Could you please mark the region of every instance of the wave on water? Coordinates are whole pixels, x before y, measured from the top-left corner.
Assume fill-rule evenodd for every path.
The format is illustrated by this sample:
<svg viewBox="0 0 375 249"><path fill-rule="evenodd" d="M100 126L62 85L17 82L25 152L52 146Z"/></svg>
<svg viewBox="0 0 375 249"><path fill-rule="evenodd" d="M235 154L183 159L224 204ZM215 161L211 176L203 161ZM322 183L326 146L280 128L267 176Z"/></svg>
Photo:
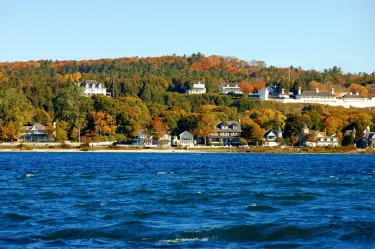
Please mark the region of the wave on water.
<svg viewBox="0 0 375 249"><path fill-rule="evenodd" d="M278 209L271 206L260 204L262 205L255 204L253 204L249 206L245 209L250 212L266 211L271 212L269 211L274 211L278 210Z"/></svg>
<svg viewBox="0 0 375 249"><path fill-rule="evenodd" d="M5 216L7 219L14 221L22 221L30 219L30 216L18 214L19 213L6 213Z"/></svg>

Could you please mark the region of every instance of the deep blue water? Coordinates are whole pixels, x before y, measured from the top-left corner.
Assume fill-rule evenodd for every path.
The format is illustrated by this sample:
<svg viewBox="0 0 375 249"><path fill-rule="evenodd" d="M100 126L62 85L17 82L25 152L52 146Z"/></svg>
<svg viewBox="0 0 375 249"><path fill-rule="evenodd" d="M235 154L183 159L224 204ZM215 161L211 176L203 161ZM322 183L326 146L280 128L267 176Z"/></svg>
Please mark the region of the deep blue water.
<svg viewBox="0 0 375 249"><path fill-rule="evenodd" d="M170 248L375 248L375 164L373 155L296 155L246 154L108 153L27 153L0 153L0 248Z"/></svg>

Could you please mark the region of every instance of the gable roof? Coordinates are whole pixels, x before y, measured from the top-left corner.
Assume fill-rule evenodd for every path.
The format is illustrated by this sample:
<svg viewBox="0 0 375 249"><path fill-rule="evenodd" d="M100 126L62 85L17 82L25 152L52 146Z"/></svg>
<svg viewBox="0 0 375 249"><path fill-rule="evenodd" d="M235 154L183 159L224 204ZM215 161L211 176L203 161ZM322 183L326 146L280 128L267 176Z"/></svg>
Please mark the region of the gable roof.
<svg viewBox="0 0 375 249"><path fill-rule="evenodd" d="M104 86L104 84L102 83L100 83L95 80L86 80L86 81L82 83L77 83L80 85L78 86L85 87L87 86L85 85L89 85L90 87L95 86L93 87L98 87L100 85Z"/></svg>
<svg viewBox="0 0 375 249"><path fill-rule="evenodd" d="M229 132L242 132L240 124L238 121L233 121L229 120L231 121L220 121L218 122L216 128L217 126L217 132L222 132L220 131ZM222 125L224 125L228 126L228 129L221 129Z"/></svg>
<svg viewBox="0 0 375 249"><path fill-rule="evenodd" d="M181 141L182 140L193 140L194 136L189 132L187 131L182 132L179 136Z"/></svg>

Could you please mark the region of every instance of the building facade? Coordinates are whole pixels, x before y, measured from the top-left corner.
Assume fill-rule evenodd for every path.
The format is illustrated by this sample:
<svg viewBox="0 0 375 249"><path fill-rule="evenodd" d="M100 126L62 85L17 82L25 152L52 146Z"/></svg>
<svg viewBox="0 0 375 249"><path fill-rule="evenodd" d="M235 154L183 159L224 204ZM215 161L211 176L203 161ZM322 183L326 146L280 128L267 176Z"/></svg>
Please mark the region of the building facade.
<svg viewBox="0 0 375 249"><path fill-rule="evenodd" d="M220 88L220 92L223 94L235 93L236 94L241 94L243 93L241 89L239 84L235 83L223 83L225 84L221 84Z"/></svg>
<svg viewBox="0 0 375 249"><path fill-rule="evenodd" d="M24 128L19 140L21 142L52 142L54 141L53 136L53 130L51 129L47 129L47 127L39 123L36 123L32 126L24 126Z"/></svg>
<svg viewBox="0 0 375 249"><path fill-rule="evenodd" d="M301 91L301 88L298 89L297 95L290 96L289 98L285 97L287 95L279 94L281 95L274 94L270 94L269 88L264 88L266 89L259 90L257 94L252 94L248 97L254 98L258 98L265 101L269 100L276 101L283 103L308 103L321 104L333 106L342 106L346 108L355 107L360 108L375 107L375 97L368 98L358 93L340 93L338 94L334 92L334 89L328 92L322 92L317 88L313 91Z"/></svg>
<svg viewBox="0 0 375 249"><path fill-rule="evenodd" d="M240 123L237 121L221 121L219 122L218 122L216 127L216 131L211 133L208 138L209 138L209 143L212 144L233 145L238 145L239 143L239 139L241 136L242 131Z"/></svg>
<svg viewBox="0 0 375 249"><path fill-rule="evenodd" d="M263 139L263 146L277 146L280 144L278 140L282 139L282 131L280 127L279 126L278 130L270 130L265 133Z"/></svg>
<svg viewBox="0 0 375 249"><path fill-rule="evenodd" d="M356 146L359 148L364 148L362 149L371 148L375 148L375 132L371 132L369 127L368 125L364 132L362 136L361 136L357 142Z"/></svg>
<svg viewBox="0 0 375 249"><path fill-rule="evenodd" d="M182 146L186 147L190 146L194 146L194 136L189 132L188 131L184 131L179 136L175 136L174 135L172 144L175 146Z"/></svg>
<svg viewBox="0 0 375 249"><path fill-rule="evenodd" d="M83 88L85 96L99 95L103 95L106 96L107 94L106 88L105 87L103 83L98 83L97 81L93 80L87 80L84 82L79 84L79 86Z"/></svg>
<svg viewBox="0 0 375 249"><path fill-rule="evenodd" d="M188 94L202 94L206 93L206 89L204 81L203 82L201 81L195 81L193 85L193 88L187 91Z"/></svg>

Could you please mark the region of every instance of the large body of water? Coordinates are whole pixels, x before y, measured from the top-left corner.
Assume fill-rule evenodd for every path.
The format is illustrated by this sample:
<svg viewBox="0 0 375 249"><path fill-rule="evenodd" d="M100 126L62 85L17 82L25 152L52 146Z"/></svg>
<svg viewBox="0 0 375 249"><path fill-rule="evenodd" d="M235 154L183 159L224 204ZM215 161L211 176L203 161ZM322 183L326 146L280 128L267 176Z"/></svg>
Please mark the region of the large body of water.
<svg viewBox="0 0 375 249"><path fill-rule="evenodd" d="M264 154L228 154L136 153L0 153L0 248L170 248L375 248L375 157L371 155L286 155Z"/></svg>

